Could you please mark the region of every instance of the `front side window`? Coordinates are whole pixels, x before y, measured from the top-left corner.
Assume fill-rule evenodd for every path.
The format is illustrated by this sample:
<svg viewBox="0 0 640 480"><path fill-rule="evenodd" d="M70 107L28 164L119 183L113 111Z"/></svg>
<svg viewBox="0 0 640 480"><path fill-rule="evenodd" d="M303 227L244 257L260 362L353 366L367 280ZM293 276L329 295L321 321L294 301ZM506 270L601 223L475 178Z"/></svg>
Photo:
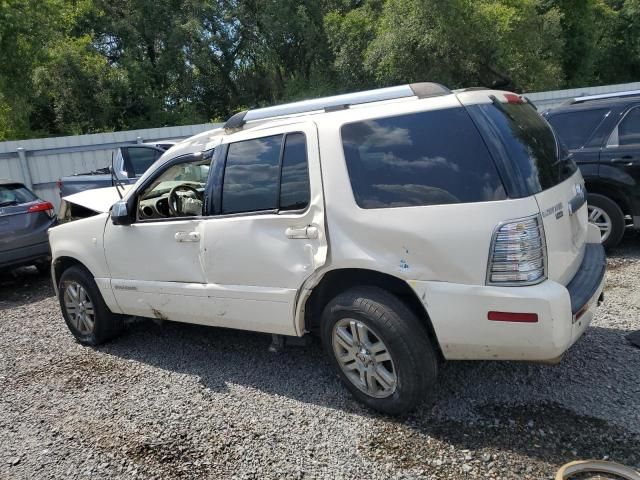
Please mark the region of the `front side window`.
<svg viewBox="0 0 640 480"><path fill-rule="evenodd" d="M561 113L548 116L548 120L556 132L558 136L569 149L577 149L583 147L591 137L595 130L600 124L610 109L595 109L593 110L583 110L572 112Z"/></svg>
<svg viewBox="0 0 640 480"><path fill-rule="evenodd" d="M138 197L138 218L142 220L195 216L203 215L203 200L208 177L211 159L209 155L200 155L192 160L179 163L170 166L147 186Z"/></svg>
<svg viewBox="0 0 640 480"><path fill-rule="evenodd" d="M222 214L228 214L265 211L301 210L309 204L309 183L305 136L301 133L292 133L284 135L277 135L233 143L229 145L222 188Z"/></svg>
<svg viewBox="0 0 640 480"><path fill-rule="evenodd" d="M506 198L502 183L488 150L469 116L463 108L450 108L441 110L424 112L347 124L342 127L342 140L346 162L355 199L361 208L380 208L446 204L498 200Z"/></svg>

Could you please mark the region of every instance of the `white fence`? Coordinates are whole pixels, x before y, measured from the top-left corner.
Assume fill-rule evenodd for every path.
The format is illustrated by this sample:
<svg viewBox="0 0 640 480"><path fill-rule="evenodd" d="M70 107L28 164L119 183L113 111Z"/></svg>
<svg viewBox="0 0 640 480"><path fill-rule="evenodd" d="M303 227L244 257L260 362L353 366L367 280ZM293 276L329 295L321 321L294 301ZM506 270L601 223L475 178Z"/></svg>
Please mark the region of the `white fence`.
<svg viewBox="0 0 640 480"><path fill-rule="evenodd" d="M42 198L51 202L57 207L60 201L56 183L59 178L108 166L111 159L111 154L118 146L146 141L185 138L219 126L215 123L186 126L158 128L108 133L4 142L0 142L0 178L8 178L22 182L29 186ZM640 90L640 82L624 84L532 93L525 94L542 111L555 107L572 98L579 96L635 90Z"/></svg>
<svg viewBox="0 0 640 480"><path fill-rule="evenodd" d="M201 124L196 125L135 130L75 136L58 137L16 141L0 142L0 178L7 178L21 182L33 189L38 196L53 203L58 208L60 201L56 181L61 177L90 171L108 166L111 161L112 152L119 146L163 139L182 139L219 126L218 124Z"/></svg>

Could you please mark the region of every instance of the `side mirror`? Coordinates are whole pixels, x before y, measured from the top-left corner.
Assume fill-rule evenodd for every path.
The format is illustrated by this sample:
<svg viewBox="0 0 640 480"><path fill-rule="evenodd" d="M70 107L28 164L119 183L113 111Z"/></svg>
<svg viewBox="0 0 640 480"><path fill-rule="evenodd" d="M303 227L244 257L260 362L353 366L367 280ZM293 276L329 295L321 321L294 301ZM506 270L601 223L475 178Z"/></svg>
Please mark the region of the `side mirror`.
<svg viewBox="0 0 640 480"><path fill-rule="evenodd" d="M114 204L111 208L111 217L113 225L123 225L127 226L132 224L131 216L128 211L128 207L126 201L120 200Z"/></svg>

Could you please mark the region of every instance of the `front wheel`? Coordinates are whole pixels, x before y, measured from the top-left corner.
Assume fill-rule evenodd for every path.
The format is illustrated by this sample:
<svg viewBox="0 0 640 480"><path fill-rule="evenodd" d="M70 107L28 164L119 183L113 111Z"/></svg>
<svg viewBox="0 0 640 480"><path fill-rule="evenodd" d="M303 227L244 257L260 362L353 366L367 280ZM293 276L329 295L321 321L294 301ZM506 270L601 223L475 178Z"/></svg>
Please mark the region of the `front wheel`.
<svg viewBox="0 0 640 480"><path fill-rule="evenodd" d="M59 301L64 319L69 329L76 339L82 344L95 346L115 337L121 332L124 326L123 316L113 314L107 307L91 274L85 269L79 266L75 266L63 271L59 283Z"/></svg>
<svg viewBox="0 0 640 480"><path fill-rule="evenodd" d="M410 309L397 297L377 287L361 287L349 290L330 301L323 313L321 333L324 347L336 372L354 397L371 408L389 414L401 414L414 408L426 398L436 382L438 363L436 354L425 327Z"/></svg>

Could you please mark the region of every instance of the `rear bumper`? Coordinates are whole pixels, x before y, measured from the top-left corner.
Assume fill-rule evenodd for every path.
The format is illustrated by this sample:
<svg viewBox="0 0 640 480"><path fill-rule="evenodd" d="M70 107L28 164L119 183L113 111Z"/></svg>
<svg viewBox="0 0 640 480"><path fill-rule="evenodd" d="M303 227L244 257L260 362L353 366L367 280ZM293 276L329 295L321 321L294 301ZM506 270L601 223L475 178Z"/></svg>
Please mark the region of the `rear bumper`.
<svg viewBox="0 0 640 480"><path fill-rule="evenodd" d="M20 247L15 249L2 251L0 253L0 268L19 267L17 266L26 265L37 260L50 258L51 252L49 243L47 241L32 245Z"/></svg>
<svg viewBox="0 0 640 480"><path fill-rule="evenodd" d="M443 354L448 359L485 359L543 361L558 358L580 337L590 323L603 290L606 261L603 248L598 244L588 244L581 267L567 286L548 280L538 285L523 287L502 287L466 285L441 282L408 282L423 301L431 320ZM534 323L501 322L488 320L487 315L489 311L528 313L537 313L538 321Z"/></svg>

